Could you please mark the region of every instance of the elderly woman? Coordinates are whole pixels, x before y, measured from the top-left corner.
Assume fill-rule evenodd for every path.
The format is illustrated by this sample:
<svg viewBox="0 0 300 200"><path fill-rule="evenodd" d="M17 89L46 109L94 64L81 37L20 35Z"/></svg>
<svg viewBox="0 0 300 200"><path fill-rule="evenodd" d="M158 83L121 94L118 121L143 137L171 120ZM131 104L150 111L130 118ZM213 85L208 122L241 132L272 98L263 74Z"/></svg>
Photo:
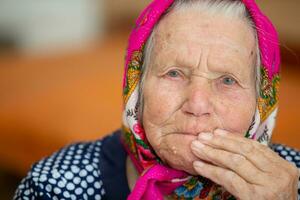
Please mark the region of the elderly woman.
<svg viewBox="0 0 300 200"><path fill-rule="evenodd" d="M141 14L131 34L127 51L123 86L124 90L124 109L122 129L98 141L74 144L65 148L35 164L16 192L15 199L127 199L131 200L172 199L275 199L295 200L299 198L298 183L299 179L300 153L286 146L270 144L270 138L274 124L277 110L280 60L277 34L271 23L261 12L253 0L154 0Z"/></svg>

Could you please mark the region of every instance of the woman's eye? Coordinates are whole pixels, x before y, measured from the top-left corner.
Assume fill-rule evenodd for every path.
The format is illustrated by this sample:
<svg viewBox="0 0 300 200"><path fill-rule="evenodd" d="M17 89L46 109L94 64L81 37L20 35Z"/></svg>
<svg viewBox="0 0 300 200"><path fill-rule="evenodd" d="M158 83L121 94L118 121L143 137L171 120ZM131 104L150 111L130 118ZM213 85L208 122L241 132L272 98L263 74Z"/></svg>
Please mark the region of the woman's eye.
<svg viewBox="0 0 300 200"><path fill-rule="evenodd" d="M222 83L228 86L230 86L236 84L236 80L234 78L230 77L223 77L222 79Z"/></svg>
<svg viewBox="0 0 300 200"><path fill-rule="evenodd" d="M176 78L180 76L180 72L179 72L175 70L170 70L172 71L167 72L167 76L171 77L172 78Z"/></svg>

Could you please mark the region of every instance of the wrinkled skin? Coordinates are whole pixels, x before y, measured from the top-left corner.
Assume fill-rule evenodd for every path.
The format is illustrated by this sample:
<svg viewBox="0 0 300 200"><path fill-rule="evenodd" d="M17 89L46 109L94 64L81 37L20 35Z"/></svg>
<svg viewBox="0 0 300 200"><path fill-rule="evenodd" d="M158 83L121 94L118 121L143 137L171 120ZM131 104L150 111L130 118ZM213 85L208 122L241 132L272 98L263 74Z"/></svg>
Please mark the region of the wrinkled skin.
<svg viewBox="0 0 300 200"><path fill-rule="evenodd" d="M255 39L253 31L245 21L217 15L213 16L203 13L190 12L180 11L174 12L162 19L158 25L154 40L154 46L148 71L145 79L143 91L144 98L143 117L143 125L148 140L159 157L166 163L176 169L183 170L191 174L204 176L223 186L238 199L296 199L299 173L296 167L283 159L267 147L255 141L243 137L249 127L256 108L256 96L254 67L255 59Z"/></svg>
<svg viewBox="0 0 300 200"><path fill-rule="evenodd" d="M256 101L254 66L254 57L255 40L253 32L244 21L233 19L227 19L222 16L213 16L191 12L175 12L162 19L157 28L154 46L148 72L145 79L144 94L143 124L147 137L157 154L172 167L184 170L195 175L192 163L196 158L191 151L190 146L191 142L196 139L197 135L202 132L207 132L219 128L243 134L247 131L255 111Z"/></svg>

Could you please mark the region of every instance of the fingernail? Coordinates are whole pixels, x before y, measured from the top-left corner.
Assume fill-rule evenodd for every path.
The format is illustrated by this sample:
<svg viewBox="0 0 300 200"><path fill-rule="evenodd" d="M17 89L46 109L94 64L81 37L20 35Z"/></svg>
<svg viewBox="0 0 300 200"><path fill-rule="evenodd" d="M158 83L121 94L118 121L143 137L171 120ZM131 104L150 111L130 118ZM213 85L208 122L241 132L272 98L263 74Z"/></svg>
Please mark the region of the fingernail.
<svg viewBox="0 0 300 200"><path fill-rule="evenodd" d="M227 135L227 131L220 129L216 129L214 132L216 135L223 136Z"/></svg>
<svg viewBox="0 0 300 200"><path fill-rule="evenodd" d="M211 140L213 136L211 133L200 133L199 136L200 139L207 140Z"/></svg>
<svg viewBox="0 0 300 200"><path fill-rule="evenodd" d="M194 167L203 167L204 165L204 163L200 161L196 161L193 163Z"/></svg>
<svg viewBox="0 0 300 200"><path fill-rule="evenodd" d="M199 141L196 140L192 142L192 147L197 150L197 149L202 148L206 145L203 144Z"/></svg>

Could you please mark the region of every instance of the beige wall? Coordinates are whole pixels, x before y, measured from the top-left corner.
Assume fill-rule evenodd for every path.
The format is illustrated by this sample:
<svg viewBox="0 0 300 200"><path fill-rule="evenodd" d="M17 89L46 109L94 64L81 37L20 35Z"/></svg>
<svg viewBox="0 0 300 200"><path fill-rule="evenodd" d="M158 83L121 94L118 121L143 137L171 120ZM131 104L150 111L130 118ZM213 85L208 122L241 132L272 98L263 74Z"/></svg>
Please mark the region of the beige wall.
<svg viewBox="0 0 300 200"><path fill-rule="evenodd" d="M300 46L300 0L257 0L257 2L261 8L265 13L272 21L276 27L279 33L281 40L293 46ZM105 0L105 8L107 12L107 18L108 22L116 21L129 20L136 18L137 14L151 1L147 0L140 0L136 1L130 0Z"/></svg>

